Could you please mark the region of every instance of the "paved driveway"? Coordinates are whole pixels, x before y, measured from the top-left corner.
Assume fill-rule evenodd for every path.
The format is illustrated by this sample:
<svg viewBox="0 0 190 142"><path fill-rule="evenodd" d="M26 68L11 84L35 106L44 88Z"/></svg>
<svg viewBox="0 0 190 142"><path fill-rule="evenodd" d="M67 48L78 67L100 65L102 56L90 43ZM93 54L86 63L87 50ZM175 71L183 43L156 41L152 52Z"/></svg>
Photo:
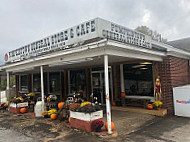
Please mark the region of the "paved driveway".
<svg viewBox="0 0 190 142"><path fill-rule="evenodd" d="M119 136L116 138L110 138L98 137L89 133L64 127L64 122L54 121L46 119L35 119L30 117L26 115L15 115L7 113L0 113L0 137L2 137L4 142L9 135L10 137L9 132L13 134L11 138L20 138L20 140L26 139L28 141L35 140L37 141L52 142L56 141L57 142L61 141L70 142L80 141L87 142L108 141L115 142L159 142L190 142L190 118L177 117L173 116L161 117L151 116L153 115L139 113L122 111L114 110L116 111L112 111L112 119L116 126L116 130L118 131ZM3 131L6 133L1 133L1 130ZM23 134L26 136L21 135Z"/></svg>

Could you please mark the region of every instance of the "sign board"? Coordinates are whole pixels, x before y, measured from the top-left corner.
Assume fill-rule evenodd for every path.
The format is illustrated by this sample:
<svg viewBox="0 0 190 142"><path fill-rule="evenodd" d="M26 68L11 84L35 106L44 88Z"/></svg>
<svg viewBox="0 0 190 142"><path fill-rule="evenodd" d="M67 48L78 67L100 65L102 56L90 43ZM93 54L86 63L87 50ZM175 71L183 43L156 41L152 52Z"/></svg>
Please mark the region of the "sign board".
<svg viewBox="0 0 190 142"><path fill-rule="evenodd" d="M190 117L190 110L189 112L190 104L190 85L186 85L188 86L177 87L173 88L173 95L174 107L175 115L179 116Z"/></svg>
<svg viewBox="0 0 190 142"><path fill-rule="evenodd" d="M44 54L46 54L62 50L67 50L68 48L72 48L78 46L76 45L81 45L84 41L96 38L106 39L110 39L114 40L128 44L133 44L131 45L139 46L145 48L151 48L150 37L141 33L127 28L119 25L112 22L107 21L100 18L96 18L65 30L61 31L57 33L42 39L21 47L15 50L9 52L5 54L5 62L14 62L19 61Z"/></svg>

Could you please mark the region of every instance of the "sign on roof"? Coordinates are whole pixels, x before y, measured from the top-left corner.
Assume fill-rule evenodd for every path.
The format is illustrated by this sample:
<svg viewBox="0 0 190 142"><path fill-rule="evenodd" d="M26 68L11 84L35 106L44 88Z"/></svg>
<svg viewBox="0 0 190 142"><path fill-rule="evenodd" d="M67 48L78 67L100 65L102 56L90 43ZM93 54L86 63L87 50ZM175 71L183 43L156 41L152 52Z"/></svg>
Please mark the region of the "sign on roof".
<svg viewBox="0 0 190 142"><path fill-rule="evenodd" d="M37 41L31 43L15 50L9 52L5 54L5 62L14 62L19 61L40 55L54 52L58 50L65 50L81 42L83 42L90 39L99 38L105 38L114 40L146 48L151 48L150 37L141 33L116 24L99 18L96 18L78 25L62 31Z"/></svg>

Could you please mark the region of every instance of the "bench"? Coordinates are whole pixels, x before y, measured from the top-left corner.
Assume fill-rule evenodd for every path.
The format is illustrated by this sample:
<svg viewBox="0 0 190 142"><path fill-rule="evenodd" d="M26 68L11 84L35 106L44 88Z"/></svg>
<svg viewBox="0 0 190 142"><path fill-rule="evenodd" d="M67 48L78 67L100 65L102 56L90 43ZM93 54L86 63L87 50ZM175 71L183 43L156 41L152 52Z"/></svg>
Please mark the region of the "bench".
<svg viewBox="0 0 190 142"><path fill-rule="evenodd" d="M155 98L154 97L146 96L125 96L125 99L132 100L137 100L141 101L144 107L145 109L147 105L149 102L154 102L155 100Z"/></svg>

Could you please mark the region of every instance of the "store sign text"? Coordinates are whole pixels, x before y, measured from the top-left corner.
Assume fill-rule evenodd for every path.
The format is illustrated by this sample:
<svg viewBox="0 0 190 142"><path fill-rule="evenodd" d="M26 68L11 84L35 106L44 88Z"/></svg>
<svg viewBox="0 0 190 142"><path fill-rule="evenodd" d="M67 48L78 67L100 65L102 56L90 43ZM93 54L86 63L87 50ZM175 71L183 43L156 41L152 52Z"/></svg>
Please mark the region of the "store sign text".
<svg viewBox="0 0 190 142"><path fill-rule="evenodd" d="M41 53L45 52L69 45L67 42L74 44L71 40L76 38L77 37L81 37L87 34L88 34L92 33L96 31L96 25L95 20L93 20L88 22L87 22L74 27L60 32L55 34L48 37L32 43L17 49L9 52L10 53L6 54L6 60L4 61L10 61L10 60L19 56L19 58L26 58L31 56L35 56Z"/></svg>
<svg viewBox="0 0 190 142"><path fill-rule="evenodd" d="M126 43L135 45L148 48L151 48L151 44L146 40L146 36L143 34L126 28L115 24L111 23L111 28L110 32L109 30L104 30L102 31L103 37L114 40L120 41Z"/></svg>

